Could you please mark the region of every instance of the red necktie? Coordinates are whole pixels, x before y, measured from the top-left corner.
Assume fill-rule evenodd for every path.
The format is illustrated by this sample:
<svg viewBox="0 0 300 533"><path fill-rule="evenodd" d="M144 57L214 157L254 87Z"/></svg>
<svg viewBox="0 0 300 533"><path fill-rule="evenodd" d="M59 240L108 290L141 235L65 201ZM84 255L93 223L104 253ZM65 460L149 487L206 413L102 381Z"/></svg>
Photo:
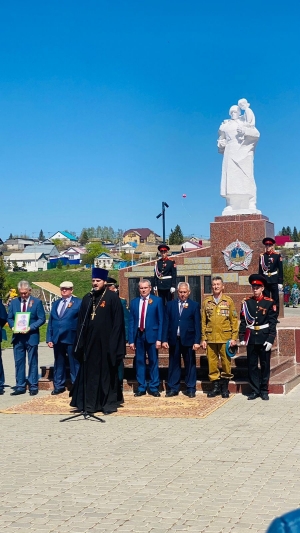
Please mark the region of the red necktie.
<svg viewBox="0 0 300 533"><path fill-rule="evenodd" d="M22 312L26 312L26 300L23 300L23 305Z"/></svg>
<svg viewBox="0 0 300 533"><path fill-rule="evenodd" d="M138 328L142 331L144 331L145 327L145 315L146 303L146 299L143 299L142 309L141 311L140 328Z"/></svg>

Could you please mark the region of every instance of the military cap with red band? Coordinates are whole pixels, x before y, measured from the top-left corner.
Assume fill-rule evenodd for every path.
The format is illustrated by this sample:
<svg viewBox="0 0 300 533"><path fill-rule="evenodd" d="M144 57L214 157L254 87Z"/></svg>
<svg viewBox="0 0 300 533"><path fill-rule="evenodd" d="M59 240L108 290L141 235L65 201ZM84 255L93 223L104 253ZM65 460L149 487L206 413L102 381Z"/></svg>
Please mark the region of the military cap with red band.
<svg viewBox="0 0 300 533"><path fill-rule="evenodd" d="M263 276L259 274L253 274L249 276L249 283L252 285L261 285L265 287L267 282Z"/></svg>
<svg viewBox="0 0 300 533"><path fill-rule="evenodd" d="M168 251L170 250L169 246L166 245L166 244L162 244L158 246L158 250L161 252L162 251Z"/></svg>
<svg viewBox="0 0 300 533"><path fill-rule="evenodd" d="M273 245L275 244L275 240L273 238L267 237L263 239L262 243L265 245Z"/></svg>

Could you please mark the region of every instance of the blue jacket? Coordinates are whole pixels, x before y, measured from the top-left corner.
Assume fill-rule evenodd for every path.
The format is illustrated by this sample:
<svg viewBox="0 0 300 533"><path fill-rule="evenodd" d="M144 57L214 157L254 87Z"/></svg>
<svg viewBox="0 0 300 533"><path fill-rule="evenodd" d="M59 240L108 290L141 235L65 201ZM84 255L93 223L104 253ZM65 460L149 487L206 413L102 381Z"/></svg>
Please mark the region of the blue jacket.
<svg viewBox="0 0 300 533"><path fill-rule="evenodd" d="M148 343L154 343L162 340L163 314L163 308L162 299L151 294L150 294L147 308L145 326L145 338ZM128 340L129 344L135 343L139 325L139 312L140 296L131 301L130 308L128 335Z"/></svg>
<svg viewBox="0 0 300 533"><path fill-rule="evenodd" d="M7 313L5 308L1 300L0 301L0 345L2 341L2 329L6 323L7 321Z"/></svg>
<svg viewBox="0 0 300 533"><path fill-rule="evenodd" d="M39 327L45 323L46 319L44 310L43 305L41 300L32 296L30 296L28 304L27 311L31 313L29 325L30 329L29 333L23 334L21 333L13 334L12 341L13 344L21 340L25 340L31 346L38 345L39 341ZM10 303L8 309L8 323L11 329L14 327L14 323L15 313L21 312L21 298L19 297L13 299Z"/></svg>
<svg viewBox="0 0 300 533"><path fill-rule="evenodd" d="M300 529L300 509L296 509L296 510L289 512L274 520L269 527L266 533L299 533Z"/></svg>
<svg viewBox="0 0 300 533"><path fill-rule="evenodd" d="M58 315L57 311L61 298L53 303L50 314L48 324L46 338L46 343L51 342L55 344L59 342L72 345L75 342L78 318L79 311L81 304L81 299L72 296L70 302L61 318Z"/></svg>
<svg viewBox="0 0 300 533"><path fill-rule="evenodd" d="M165 310L164 324L163 329L163 342L167 342L171 345L176 345L178 325L180 328L181 343L185 346L193 346L193 344L200 344L201 336L200 307L198 303L189 299L186 301L187 307L183 308L181 316L179 314L179 307L178 300L174 300L167 303Z"/></svg>

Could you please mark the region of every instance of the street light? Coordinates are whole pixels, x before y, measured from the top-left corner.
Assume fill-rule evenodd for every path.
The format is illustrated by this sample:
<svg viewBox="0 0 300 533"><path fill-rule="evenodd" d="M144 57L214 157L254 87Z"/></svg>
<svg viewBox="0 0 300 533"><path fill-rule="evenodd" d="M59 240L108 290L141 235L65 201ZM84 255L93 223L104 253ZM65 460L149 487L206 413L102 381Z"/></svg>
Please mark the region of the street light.
<svg viewBox="0 0 300 533"><path fill-rule="evenodd" d="M165 202L163 200L162 205L162 212L156 216L157 219L161 217L162 215L163 229L163 242L165 245L165 208L169 208L169 205Z"/></svg>

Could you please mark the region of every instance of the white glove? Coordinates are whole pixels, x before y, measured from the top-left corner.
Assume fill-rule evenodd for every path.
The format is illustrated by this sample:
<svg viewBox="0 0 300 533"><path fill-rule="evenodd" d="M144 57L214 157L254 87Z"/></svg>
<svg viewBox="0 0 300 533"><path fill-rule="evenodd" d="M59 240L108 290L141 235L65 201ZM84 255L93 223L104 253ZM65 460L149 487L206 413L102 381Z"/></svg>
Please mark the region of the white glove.
<svg viewBox="0 0 300 533"><path fill-rule="evenodd" d="M155 287L157 286L153 287L153 289L156 293L157 290L157 287Z"/></svg>
<svg viewBox="0 0 300 533"><path fill-rule="evenodd" d="M245 346L246 342L245 344L245 341L241 341L240 344L241 346Z"/></svg>
<svg viewBox="0 0 300 533"><path fill-rule="evenodd" d="M265 351L270 351L272 347L272 344L266 341L263 345L264 347L265 345Z"/></svg>
<svg viewBox="0 0 300 533"><path fill-rule="evenodd" d="M282 284L278 284L278 290L281 291L283 290L283 285Z"/></svg>
<svg viewBox="0 0 300 533"><path fill-rule="evenodd" d="M175 288L173 287L172 288L171 286L170 291L172 294L175 292Z"/></svg>

